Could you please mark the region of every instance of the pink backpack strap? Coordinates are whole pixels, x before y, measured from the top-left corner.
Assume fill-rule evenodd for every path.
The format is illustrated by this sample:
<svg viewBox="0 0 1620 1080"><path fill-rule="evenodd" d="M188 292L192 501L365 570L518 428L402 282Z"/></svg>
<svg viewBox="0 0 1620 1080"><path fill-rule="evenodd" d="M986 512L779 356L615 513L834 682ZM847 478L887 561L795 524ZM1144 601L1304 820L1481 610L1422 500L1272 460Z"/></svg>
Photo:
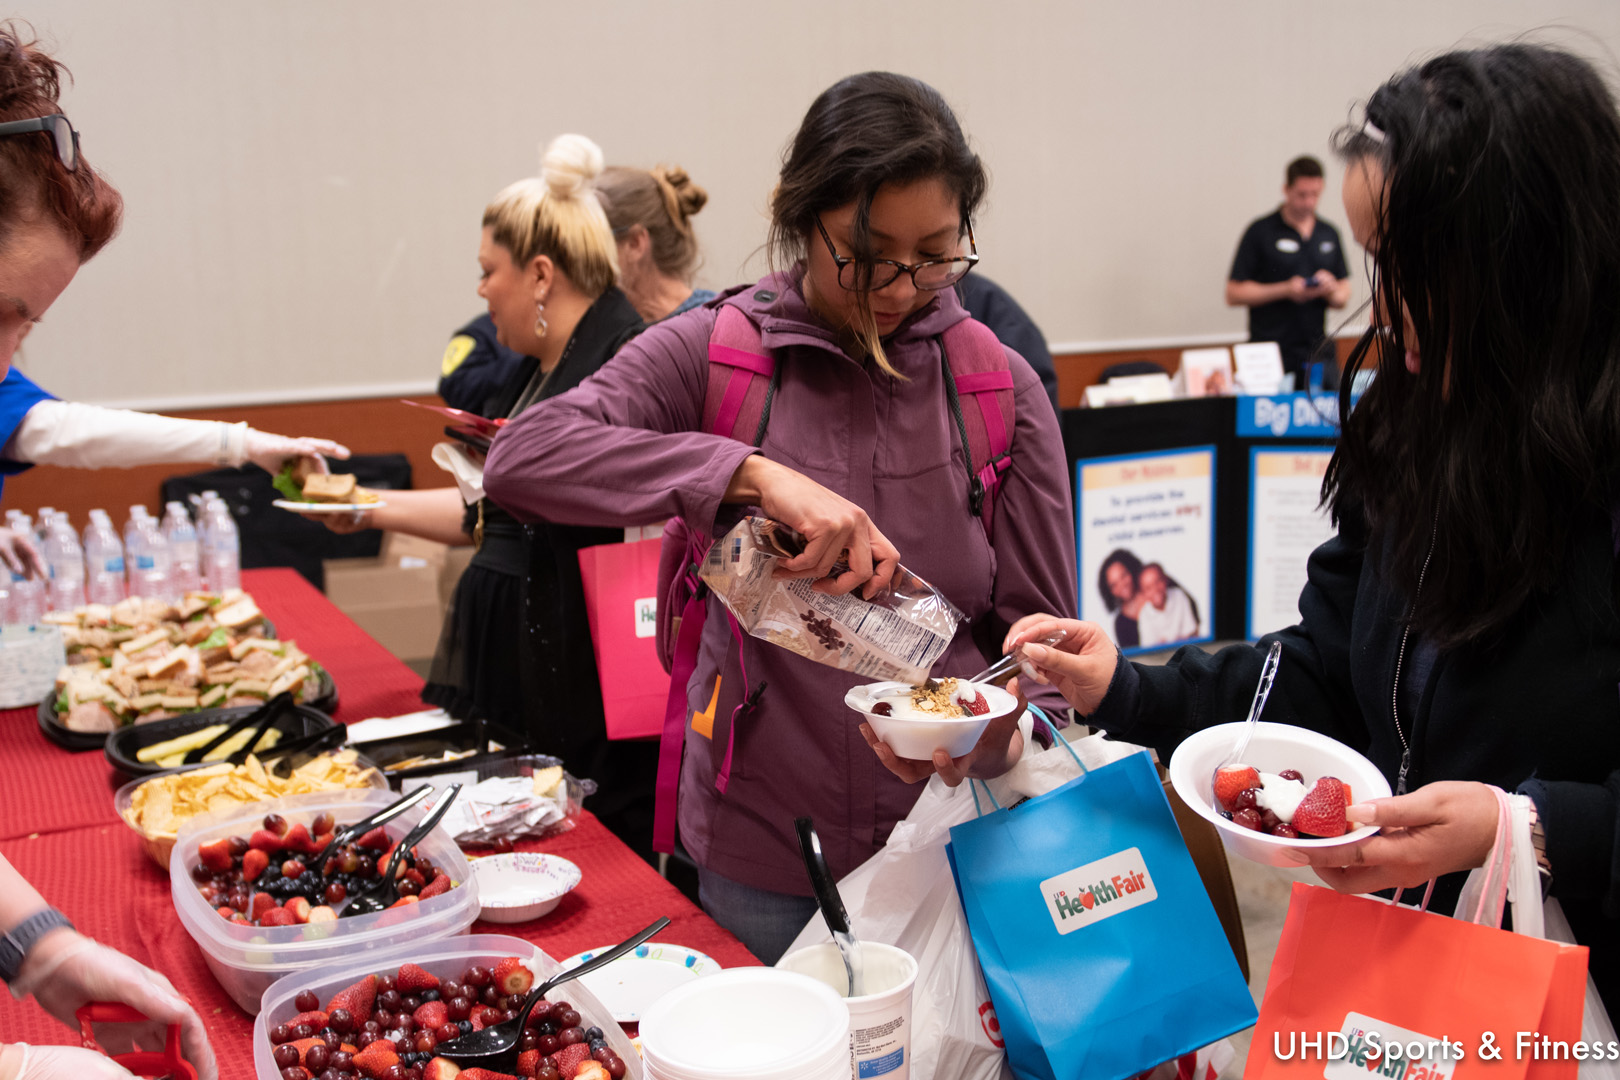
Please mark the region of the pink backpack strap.
<svg viewBox="0 0 1620 1080"><path fill-rule="evenodd" d="M776 361L763 346L760 331L740 309L728 304L720 306L709 344L709 375L701 430L758 445L762 418L766 418L774 383Z"/></svg>
<svg viewBox="0 0 1620 1080"><path fill-rule="evenodd" d="M987 536L992 536L994 502L1004 471L1011 466L1010 448L1015 419L1014 381L1004 346L989 328L969 317L948 328L942 336L950 404L964 444L970 476L969 497L972 512L980 516Z"/></svg>
<svg viewBox="0 0 1620 1080"><path fill-rule="evenodd" d="M707 610L707 591L696 571L707 556L709 542L688 532L684 520L675 517L666 525L660 563L659 647L662 661L667 648L671 681L662 736L656 788L653 850L667 853L674 850L679 776L689 715L687 689L696 667ZM758 446L762 438L777 384L775 360L763 345L759 328L737 307L722 304L710 336L708 376L701 430ZM723 795L729 782L737 723L742 713L757 702L765 683L751 689L744 665L744 697L732 716L726 749L716 779L716 787ZM732 631L742 649L740 630L732 619ZM670 616L680 609L678 634Z"/></svg>

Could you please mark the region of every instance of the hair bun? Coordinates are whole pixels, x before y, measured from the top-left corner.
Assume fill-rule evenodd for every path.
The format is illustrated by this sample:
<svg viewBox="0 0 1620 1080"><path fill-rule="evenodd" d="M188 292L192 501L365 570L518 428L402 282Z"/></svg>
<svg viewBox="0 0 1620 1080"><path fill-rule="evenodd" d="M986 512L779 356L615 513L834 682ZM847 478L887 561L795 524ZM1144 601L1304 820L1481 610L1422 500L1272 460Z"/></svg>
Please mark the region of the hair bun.
<svg viewBox="0 0 1620 1080"><path fill-rule="evenodd" d="M543 153L540 177L550 195L559 199L573 198L590 189L604 168L605 159L602 150L593 140L579 134L564 134L554 138Z"/></svg>
<svg viewBox="0 0 1620 1080"><path fill-rule="evenodd" d="M692 181L684 169L679 166L658 166L652 172L655 177L673 193L680 223L700 211L707 204L708 198L706 190Z"/></svg>

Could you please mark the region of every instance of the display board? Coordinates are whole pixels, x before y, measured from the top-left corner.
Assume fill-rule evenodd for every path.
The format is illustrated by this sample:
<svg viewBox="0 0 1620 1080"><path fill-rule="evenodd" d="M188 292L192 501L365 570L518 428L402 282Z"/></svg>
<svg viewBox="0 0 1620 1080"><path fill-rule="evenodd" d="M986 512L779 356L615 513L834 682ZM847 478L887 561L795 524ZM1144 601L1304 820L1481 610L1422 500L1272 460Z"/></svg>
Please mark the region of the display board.
<svg viewBox="0 0 1620 1080"><path fill-rule="evenodd" d="M1086 459L1076 462L1077 545L1081 619L1103 626L1127 655L1212 639L1214 622L1215 479L1217 454L1213 445L1175 451Z"/></svg>
<svg viewBox="0 0 1620 1080"><path fill-rule="evenodd" d="M1300 617L1298 599L1306 581L1307 560L1311 552L1334 534L1329 511L1319 504L1322 482L1333 451L1317 447L1300 446L1271 448L1253 447L1250 452L1249 574L1247 636L1250 640L1297 623Z"/></svg>

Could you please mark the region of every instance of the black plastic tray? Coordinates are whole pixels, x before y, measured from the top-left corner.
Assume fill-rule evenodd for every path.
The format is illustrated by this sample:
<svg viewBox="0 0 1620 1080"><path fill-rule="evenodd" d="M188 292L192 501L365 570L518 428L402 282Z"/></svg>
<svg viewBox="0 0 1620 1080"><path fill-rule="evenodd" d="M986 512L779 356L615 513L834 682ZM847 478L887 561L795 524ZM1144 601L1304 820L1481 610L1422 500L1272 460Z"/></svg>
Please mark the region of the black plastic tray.
<svg viewBox="0 0 1620 1080"><path fill-rule="evenodd" d="M491 722L457 722L447 727L395 737L350 744L377 763L393 786L397 788L402 779L431 775L441 772L474 770L481 762L527 752L528 740L511 730ZM441 754L448 750L462 751L476 748L480 753L452 762L435 763L393 772L386 770L389 764L415 756ZM505 749L491 752L485 749L491 741L500 743Z"/></svg>
<svg viewBox="0 0 1620 1080"><path fill-rule="evenodd" d="M110 740L127 731L160 728L171 723L190 723L190 727L182 726L173 730L169 738L197 727L219 722L222 714L238 715L245 706L229 709L209 709L147 724L122 727L108 733L89 733L72 731L59 722L55 707L57 695L53 694L39 704L37 712L38 725L47 738L63 748L74 751L94 750L109 745ZM318 677L319 690L315 697L300 704L300 710L308 709L323 714L329 714L336 708L339 698L338 690L329 672L323 667ZM135 749L161 739L153 738L137 745Z"/></svg>
<svg viewBox="0 0 1620 1080"><path fill-rule="evenodd" d="M122 727L104 736L104 755L117 772L132 778L168 771L164 766L140 762L135 756L141 749L215 724L228 723L255 710L253 706L204 710L146 724ZM272 726L281 732L284 739L332 728L337 725L326 713L307 705L299 705L295 711L284 715Z"/></svg>

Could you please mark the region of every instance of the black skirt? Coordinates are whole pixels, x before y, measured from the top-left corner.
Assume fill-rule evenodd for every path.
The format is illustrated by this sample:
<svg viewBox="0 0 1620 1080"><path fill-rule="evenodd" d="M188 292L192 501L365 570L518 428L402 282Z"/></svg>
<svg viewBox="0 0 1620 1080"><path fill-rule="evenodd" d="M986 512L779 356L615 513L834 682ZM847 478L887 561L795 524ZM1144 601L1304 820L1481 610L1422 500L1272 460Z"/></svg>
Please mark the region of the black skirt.
<svg viewBox="0 0 1620 1080"><path fill-rule="evenodd" d="M427 684L422 693L423 700L462 720L485 719L520 732L526 726L521 673L523 665L523 581L521 576L493 570L476 562L466 568L450 600Z"/></svg>

